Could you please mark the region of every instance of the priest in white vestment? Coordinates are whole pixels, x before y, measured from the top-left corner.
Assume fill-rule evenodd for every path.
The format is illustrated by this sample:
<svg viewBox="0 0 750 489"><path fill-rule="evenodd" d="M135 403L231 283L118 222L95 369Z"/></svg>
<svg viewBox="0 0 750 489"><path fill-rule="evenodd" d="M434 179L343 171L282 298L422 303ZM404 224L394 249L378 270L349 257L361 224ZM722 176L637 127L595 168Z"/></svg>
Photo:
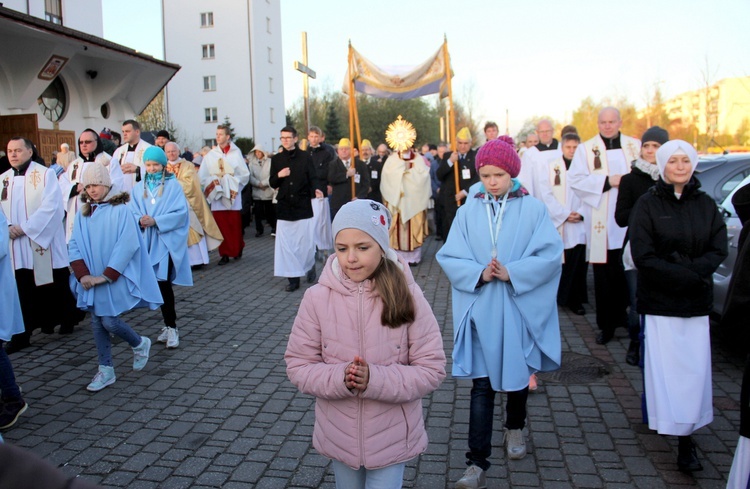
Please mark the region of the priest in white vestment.
<svg viewBox="0 0 750 489"><path fill-rule="evenodd" d="M5 350L11 353L30 346L30 338L34 329L41 328L44 333L52 333L55 325L61 325L60 334L69 334L84 315L77 309L68 283L69 265L63 222L64 212L59 184L55 172L33 161L33 142L23 138L13 138L8 142L7 153L11 167L1 175L0 207L7 221L10 240L10 250L26 332L14 335Z"/></svg>
<svg viewBox="0 0 750 489"><path fill-rule="evenodd" d="M627 317L628 295L622 260L622 250L626 229L617 224L614 217L620 178L630 172L630 164L640 155L640 140L620 134L622 123L619 111L613 107L605 107L598 115L598 135L578 146L569 171L570 186L586 206L591 217L587 224L588 242L588 259L593 265L594 276L597 326L601 330L596 340L598 344L605 344L611 340L617 327L627 328Z"/></svg>

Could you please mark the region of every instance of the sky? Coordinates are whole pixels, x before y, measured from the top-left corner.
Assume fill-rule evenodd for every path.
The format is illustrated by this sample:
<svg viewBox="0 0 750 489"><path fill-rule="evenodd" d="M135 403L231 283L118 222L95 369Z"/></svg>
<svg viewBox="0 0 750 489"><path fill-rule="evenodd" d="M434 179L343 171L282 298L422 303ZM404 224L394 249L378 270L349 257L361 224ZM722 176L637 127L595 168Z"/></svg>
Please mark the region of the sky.
<svg viewBox="0 0 750 489"><path fill-rule="evenodd" d="M436 52L446 35L452 61L454 99L466 106L470 102L476 119L496 121L504 133L508 110L510 135L515 135L526 119L546 114L564 125L586 96L596 100L626 98L640 108L658 85L666 98L700 88L706 77L712 82L731 77L750 76L750 28L750 0L630 0L622 3L603 0L381 0L377 2L329 0L281 0L281 7L285 105L290 108L302 98L302 75L294 69L294 61L302 59L301 32L307 31L309 66L318 73L310 88L322 92L341 89L346 70L348 43L378 66L411 66L420 64ZM160 0L129 0L129 11L154 12L153 16L141 16L138 26L120 22L122 4L114 0L103 0L104 38L163 59ZM218 0L222 5L232 0Z"/></svg>

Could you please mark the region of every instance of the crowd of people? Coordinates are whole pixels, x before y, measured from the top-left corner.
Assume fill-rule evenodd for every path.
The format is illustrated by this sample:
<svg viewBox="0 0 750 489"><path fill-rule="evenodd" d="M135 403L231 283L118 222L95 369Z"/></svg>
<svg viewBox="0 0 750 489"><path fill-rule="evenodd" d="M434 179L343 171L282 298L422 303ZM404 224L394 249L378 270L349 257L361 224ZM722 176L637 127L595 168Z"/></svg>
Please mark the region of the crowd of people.
<svg viewBox="0 0 750 489"><path fill-rule="evenodd" d="M619 110L608 106L598 114L598 134L583 142L574 126L563 127L557 140L552 122L542 119L520 148L491 121L484 126L485 142L476 149L468 127L458 131L453 152L444 144L376 146L364 139L358 146L345 137L331 146L320 128L312 125L302 141L293 126L280 130L281 148L273 155L257 145L246 155L233 143L227 126L217 126L215 146L188 158L163 130L153 146L141 139L139 123L130 119L122 125L122 145L106 151L113 132L81 131L77 155L64 145L51 167L39 164L33 141L15 137L7 144L9 167L3 171L0 222L0 303L7 319L0 329L0 387L2 394L0 429L11 427L28 407L17 386L8 354L30 346L32 331L69 333L89 312L99 367L87 390L95 392L115 383L111 335L119 336L134 350L133 370L144 369L152 343L118 317L136 307L161 308L164 324L157 340L174 349L180 344L173 285L192 286L192 269L207 265L214 249L221 267L243 257L245 228L255 221L255 236L274 235L274 276L287 278L286 292L298 291L303 277L312 285L305 293L291 332L285 357L289 379L303 392L317 397L314 447L333 461L337 487L400 487L406 462L422 453L428 444L420 399L438 387L446 374L440 327L409 269L422 261L422 246L430 233L444 243L436 257L452 286L453 332L452 376L472 380L466 471L454 487L468 489L487 487L496 393L507 393L504 445L509 460L526 456L527 397L537 386L536 373L557 370L562 362L558 307L580 316L586 314L588 265L593 269L597 344L608 344L621 326L631 341L624 362L642 368L644 383L644 421L659 434L678 436L677 468L688 473L703 469L691 433L712 421L711 358L708 315L712 307L712 275L728 253L724 219L695 176L697 151L686 141L671 140L665 129L652 126L639 139L622 134ZM750 444L741 440L731 478L748 480ZM747 303L730 296L728 321L737 321ZM32 307L41 298L55 307ZM383 432L379 419L393 420Z"/></svg>

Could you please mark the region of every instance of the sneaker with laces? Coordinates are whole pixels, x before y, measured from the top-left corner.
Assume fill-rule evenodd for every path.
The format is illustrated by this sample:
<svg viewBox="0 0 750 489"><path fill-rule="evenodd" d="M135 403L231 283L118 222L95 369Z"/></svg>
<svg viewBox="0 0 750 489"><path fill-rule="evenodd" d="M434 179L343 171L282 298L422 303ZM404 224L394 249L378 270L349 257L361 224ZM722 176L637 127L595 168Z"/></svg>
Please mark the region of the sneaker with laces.
<svg viewBox="0 0 750 489"><path fill-rule="evenodd" d="M164 343L168 342L168 329L170 329L166 326L162 328L161 332L157 338L157 342Z"/></svg>
<svg viewBox="0 0 750 489"><path fill-rule="evenodd" d="M133 348L134 355L133 370L138 371L142 370L148 362L151 343L150 339L146 337L141 337L141 342L139 346Z"/></svg>
<svg viewBox="0 0 750 489"><path fill-rule="evenodd" d="M470 465L464 473L463 477L456 482L455 489L482 489L487 488L486 481L486 477L484 471L476 465Z"/></svg>
<svg viewBox="0 0 750 489"><path fill-rule="evenodd" d="M506 445L508 459L515 460L519 460L525 457L526 453L527 453L525 439L522 429L507 429L506 427L505 432L504 441Z"/></svg>
<svg viewBox="0 0 750 489"><path fill-rule="evenodd" d="M169 348L177 348L179 345L179 333L177 329L178 328L170 327L166 329L168 330L168 335L166 347Z"/></svg>
<svg viewBox="0 0 750 489"><path fill-rule="evenodd" d="M22 414L27 410L28 404L21 398L13 400L4 400L0 406L0 430L9 428L15 424L20 416Z"/></svg>
<svg viewBox="0 0 750 489"><path fill-rule="evenodd" d="M90 384L87 386L87 390L93 392L97 392L114 383L116 379L113 367L109 366L100 365L97 373Z"/></svg>

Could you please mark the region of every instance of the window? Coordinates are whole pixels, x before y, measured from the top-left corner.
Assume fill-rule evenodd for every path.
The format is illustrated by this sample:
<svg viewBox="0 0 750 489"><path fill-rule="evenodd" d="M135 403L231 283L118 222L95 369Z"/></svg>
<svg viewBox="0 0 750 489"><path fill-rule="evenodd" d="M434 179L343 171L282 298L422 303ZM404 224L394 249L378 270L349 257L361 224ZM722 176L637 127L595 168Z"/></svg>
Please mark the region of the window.
<svg viewBox="0 0 750 489"><path fill-rule="evenodd" d="M270 121L271 123L275 123L274 110L274 109L272 106L270 109Z"/></svg>
<svg viewBox="0 0 750 489"><path fill-rule="evenodd" d="M216 141L213 137L212 139L203 139L203 146L207 146L207 147L211 148L216 145Z"/></svg>
<svg viewBox="0 0 750 489"><path fill-rule="evenodd" d="M268 62L271 63L272 63L272 48L270 47L267 48L268 52Z"/></svg>
<svg viewBox="0 0 750 489"><path fill-rule="evenodd" d="M62 25L62 17L61 0L45 0L45 20L46 20L55 24Z"/></svg>
<svg viewBox="0 0 750 489"><path fill-rule="evenodd" d="M201 23L201 27L213 27L214 23L213 17L213 13L211 12L205 12L200 14Z"/></svg>
<svg viewBox="0 0 750 489"><path fill-rule="evenodd" d="M273 90L273 78L271 77L269 77L269 93L274 93Z"/></svg>
<svg viewBox="0 0 750 489"><path fill-rule="evenodd" d="M213 108L205 108L205 122L217 122L218 120L218 111L216 107L211 107Z"/></svg>
<svg viewBox="0 0 750 489"><path fill-rule="evenodd" d="M271 33L271 20L268 16L266 19L266 21L267 33Z"/></svg>
<svg viewBox="0 0 750 489"><path fill-rule="evenodd" d="M202 45L202 55L203 59L213 59L215 56L215 45L213 44L204 44L206 45Z"/></svg>
<svg viewBox="0 0 750 489"><path fill-rule="evenodd" d="M42 113L46 118L52 122L57 122L61 120L66 112L67 104L67 96L65 88L60 77L56 77L53 81L38 98L37 102Z"/></svg>
<svg viewBox="0 0 750 489"><path fill-rule="evenodd" d="M204 76L203 79L203 90L206 91L215 91L216 89L216 77L214 76Z"/></svg>

